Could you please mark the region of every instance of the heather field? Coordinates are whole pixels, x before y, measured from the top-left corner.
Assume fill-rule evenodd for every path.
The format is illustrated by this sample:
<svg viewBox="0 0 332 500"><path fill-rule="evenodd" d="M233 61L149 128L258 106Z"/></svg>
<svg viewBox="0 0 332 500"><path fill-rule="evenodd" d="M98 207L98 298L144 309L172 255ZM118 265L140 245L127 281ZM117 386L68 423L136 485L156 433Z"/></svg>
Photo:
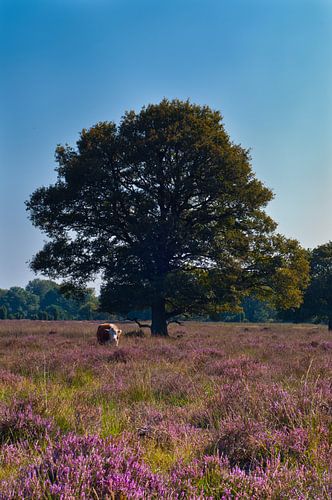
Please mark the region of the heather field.
<svg viewBox="0 0 332 500"><path fill-rule="evenodd" d="M169 339L141 337L134 324L126 323L121 326L128 335L122 336L119 348L98 345L95 338L96 324L91 322L44 322L43 321L0 321L0 498L51 499L199 498L327 499L332 497L332 338L325 327L310 325L269 325L194 323L171 326Z"/></svg>

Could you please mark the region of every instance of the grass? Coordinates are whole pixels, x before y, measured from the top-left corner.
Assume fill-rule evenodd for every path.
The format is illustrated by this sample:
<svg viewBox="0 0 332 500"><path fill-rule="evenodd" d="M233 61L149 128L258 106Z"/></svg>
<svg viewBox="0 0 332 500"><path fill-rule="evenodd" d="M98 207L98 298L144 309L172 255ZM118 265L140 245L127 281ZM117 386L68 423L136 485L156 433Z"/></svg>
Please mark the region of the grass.
<svg viewBox="0 0 332 500"><path fill-rule="evenodd" d="M232 498L238 494L242 498L329 498L331 493L332 447L332 339L326 328L310 325L260 325L199 323L189 322L180 327L172 326L169 338L122 337L119 348L98 345L95 336L97 327L95 322L21 321L0 321L0 433L7 432L8 440L3 442L0 463L0 497L10 490L18 494L18 490L7 485L18 476L23 485L26 464L34 460L42 460L45 453L72 433L78 436L99 436L104 440L112 439L134 451L139 448L143 463L166 482L170 497L184 496L190 498L198 492L205 496ZM36 496L39 488L37 482L31 490L24 490L27 498ZM49 420L53 428L45 433L39 418ZM93 482L94 494L102 498L105 493ZM52 486L45 483L42 487L50 498ZM127 323L120 326L125 332L133 329L133 324ZM211 465L204 465L205 455L210 455ZM125 497L125 485L116 492ZM70 488L61 483L57 488ZM91 480L84 478L82 486Z"/></svg>

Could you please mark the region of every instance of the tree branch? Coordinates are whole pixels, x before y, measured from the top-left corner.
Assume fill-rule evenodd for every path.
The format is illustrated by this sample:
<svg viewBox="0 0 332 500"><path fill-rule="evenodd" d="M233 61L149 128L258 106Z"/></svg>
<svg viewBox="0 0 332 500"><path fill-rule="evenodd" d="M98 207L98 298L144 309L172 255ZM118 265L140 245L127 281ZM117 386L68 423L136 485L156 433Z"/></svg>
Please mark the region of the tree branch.
<svg viewBox="0 0 332 500"><path fill-rule="evenodd" d="M127 320L135 322L139 327L140 328L151 328L151 325L145 324L140 323L137 318L131 318L127 317Z"/></svg>
<svg viewBox="0 0 332 500"><path fill-rule="evenodd" d="M182 326L182 322L178 321L180 320L172 319L174 320L167 321L167 326L171 324L171 323L175 323L181 326Z"/></svg>

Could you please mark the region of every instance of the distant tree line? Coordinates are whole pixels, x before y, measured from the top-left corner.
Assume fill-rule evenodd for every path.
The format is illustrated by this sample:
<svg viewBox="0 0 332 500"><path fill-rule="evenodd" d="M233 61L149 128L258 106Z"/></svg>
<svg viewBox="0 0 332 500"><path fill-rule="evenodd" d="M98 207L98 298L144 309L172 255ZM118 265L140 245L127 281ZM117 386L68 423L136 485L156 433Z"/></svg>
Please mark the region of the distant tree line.
<svg viewBox="0 0 332 500"><path fill-rule="evenodd" d="M98 300L93 289L87 289L80 300L66 297L61 291L61 286L50 280L33 279L25 288L15 286L8 289L0 289L0 319L28 319L51 320L63 320L67 319L82 320L98 319L101 315L98 311ZM106 316L102 315L103 319Z"/></svg>
<svg viewBox="0 0 332 500"><path fill-rule="evenodd" d="M244 322L261 323L278 321L278 312L276 308L267 302L256 298L254 295L243 298L240 307L233 311L228 311L209 316L209 320L213 321L234 322Z"/></svg>
<svg viewBox="0 0 332 500"><path fill-rule="evenodd" d="M309 322L319 323L323 322L328 324L329 330L332 330L332 241L308 251L310 264L310 283L304 294L304 299L302 304L298 309L293 308L286 311L282 311L279 315L283 321L298 322Z"/></svg>
<svg viewBox="0 0 332 500"><path fill-rule="evenodd" d="M0 319L68 320L121 319L151 320L151 313L150 309L140 310L132 310L126 317L110 315L106 312L101 312L99 300L93 289L87 289L82 298L78 299L68 298L62 293L60 285L50 280L35 279L29 282L25 288L16 286L6 289L0 289ZM193 315L189 318L206 321L214 321L237 322L241 321L256 322L269 322L277 319L277 310L267 303L254 297L245 297L242 302L241 307L234 311L205 315ZM181 319L189 319L184 317Z"/></svg>

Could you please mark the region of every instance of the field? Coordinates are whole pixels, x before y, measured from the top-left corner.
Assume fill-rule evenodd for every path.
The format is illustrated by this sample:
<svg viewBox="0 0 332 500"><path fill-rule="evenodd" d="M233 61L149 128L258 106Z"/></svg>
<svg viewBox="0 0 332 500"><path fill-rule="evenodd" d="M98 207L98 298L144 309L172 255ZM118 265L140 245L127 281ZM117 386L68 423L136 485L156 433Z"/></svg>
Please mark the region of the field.
<svg viewBox="0 0 332 500"><path fill-rule="evenodd" d="M122 336L119 348L96 345L96 324L91 322L0 321L0 498L50 499L205 498L327 499L332 497L332 338L326 328L313 325L269 325L194 323L171 326L169 339L129 336ZM125 332L134 332L135 325L128 323L121 326Z"/></svg>

